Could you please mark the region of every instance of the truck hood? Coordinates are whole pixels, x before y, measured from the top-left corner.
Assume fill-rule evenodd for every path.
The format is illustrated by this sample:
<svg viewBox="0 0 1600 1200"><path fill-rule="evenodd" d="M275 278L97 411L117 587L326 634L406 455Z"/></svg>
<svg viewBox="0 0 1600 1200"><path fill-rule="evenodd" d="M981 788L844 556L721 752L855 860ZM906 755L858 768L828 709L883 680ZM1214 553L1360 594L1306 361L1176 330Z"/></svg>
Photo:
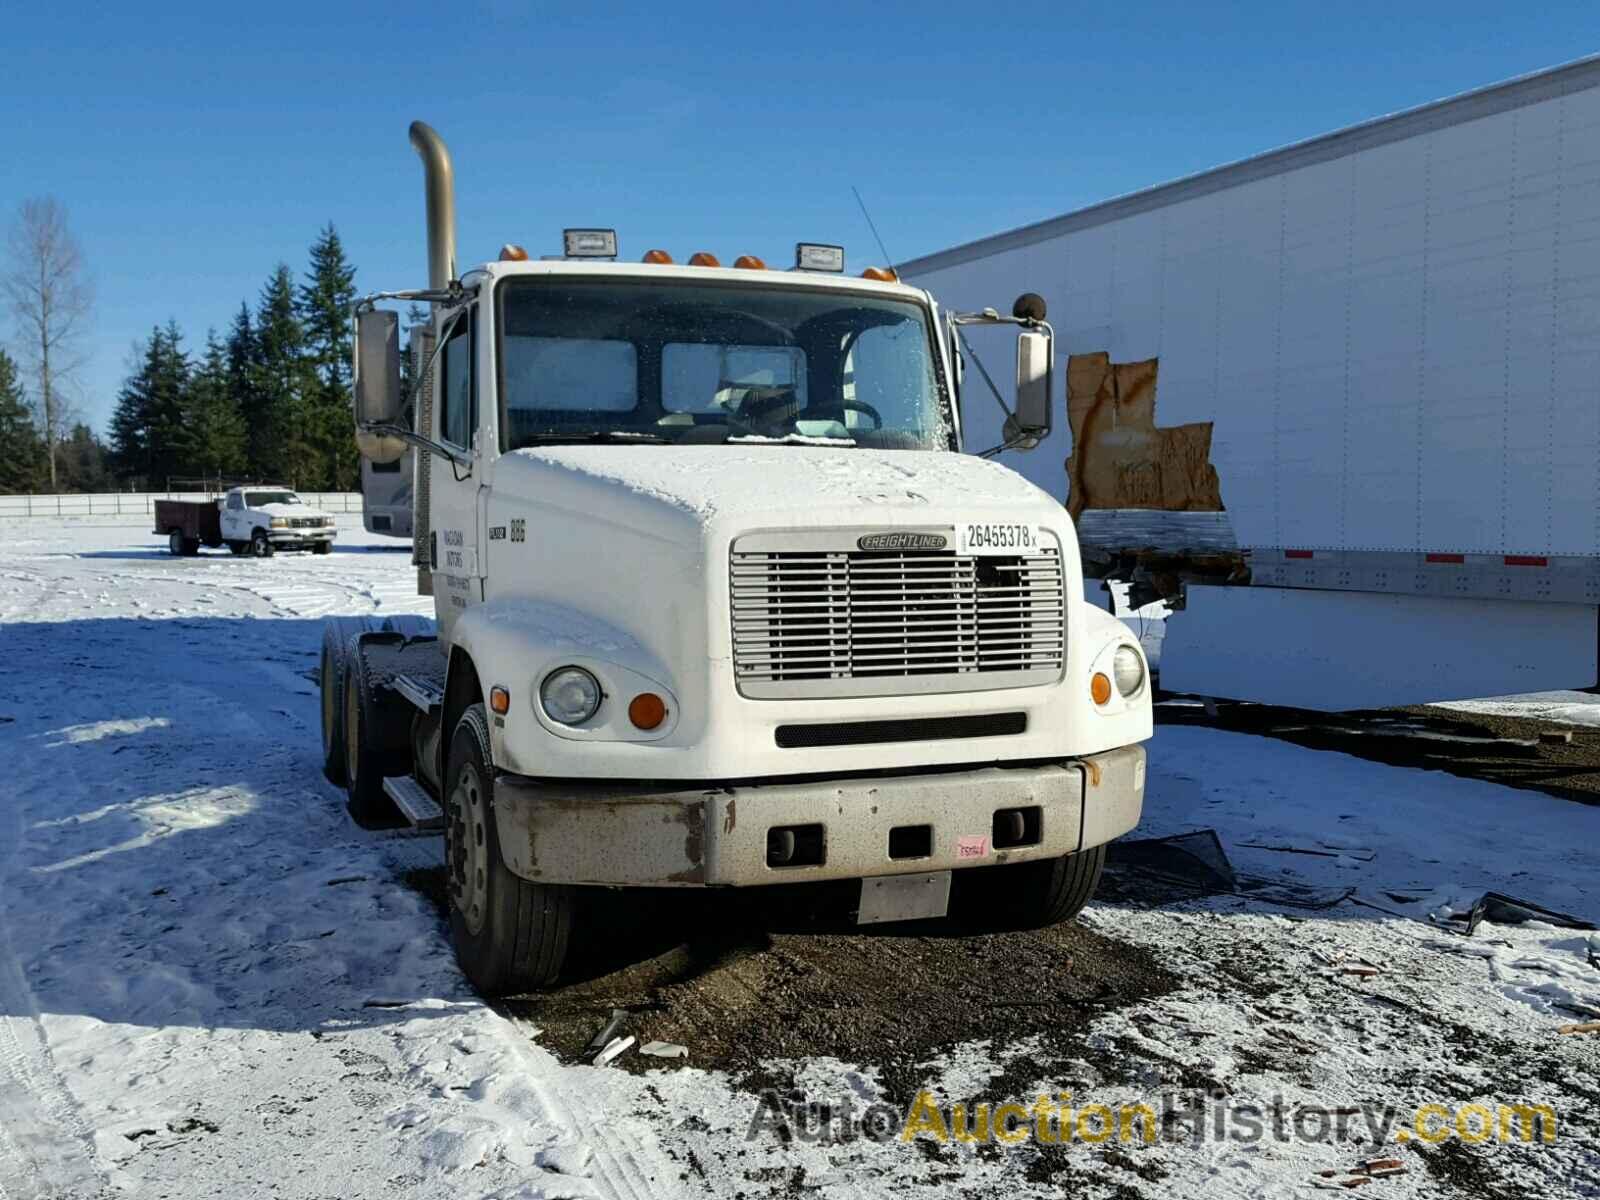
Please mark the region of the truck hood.
<svg viewBox="0 0 1600 1200"><path fill-rule="evenodd" d="M293 504L273 503L253 506L249 511L264 513L274 517L288 517L332 519L332 514L304 504Z"/></svg>
<svg viewBox="0 0 1600 1200"><path fill-rule="evenodd" d="M1012 519L1061 519L1063 505L1016 473L995 463L961 453L806 446L666 446L650 444L539 447L511 452L496 463L495 487L539 505L565 509L597 521L625 525L637 532L689 544L701 541L707 526L802 526L856 522L947 523L970 514L1007 514Z"/></svg>

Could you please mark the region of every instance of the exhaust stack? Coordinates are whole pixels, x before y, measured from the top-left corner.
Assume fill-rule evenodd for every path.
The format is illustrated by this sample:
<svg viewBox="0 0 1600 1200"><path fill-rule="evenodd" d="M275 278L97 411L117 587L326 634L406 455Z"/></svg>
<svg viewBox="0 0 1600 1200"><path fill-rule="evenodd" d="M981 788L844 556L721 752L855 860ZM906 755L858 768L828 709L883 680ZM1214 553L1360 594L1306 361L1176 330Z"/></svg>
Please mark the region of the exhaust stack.
<svg viewBox="0 0 1600 1200"><path fill-rule="evenodd" d="M453 167L448 149L440 135L426 123L414 120L409 129L410 143L422 159L425 178L429 289L444 290L457 278L456 266Z"/></svg>

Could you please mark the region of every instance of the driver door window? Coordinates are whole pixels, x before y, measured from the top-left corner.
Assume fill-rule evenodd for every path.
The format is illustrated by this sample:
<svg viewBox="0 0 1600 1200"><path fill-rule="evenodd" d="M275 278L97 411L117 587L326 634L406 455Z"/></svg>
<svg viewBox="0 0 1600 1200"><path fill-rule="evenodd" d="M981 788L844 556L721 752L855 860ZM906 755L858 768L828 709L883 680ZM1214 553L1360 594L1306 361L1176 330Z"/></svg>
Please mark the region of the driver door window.
<svg viewBox="0 0 1600 1200"><path fill-rule="evenodd" d="M477 422L477 398L473 360L475 356L475 322L470 311L458 318L447 334L441 356L441 376L442 382L439 423L441 441L465 450L470 450Z"/></svg>

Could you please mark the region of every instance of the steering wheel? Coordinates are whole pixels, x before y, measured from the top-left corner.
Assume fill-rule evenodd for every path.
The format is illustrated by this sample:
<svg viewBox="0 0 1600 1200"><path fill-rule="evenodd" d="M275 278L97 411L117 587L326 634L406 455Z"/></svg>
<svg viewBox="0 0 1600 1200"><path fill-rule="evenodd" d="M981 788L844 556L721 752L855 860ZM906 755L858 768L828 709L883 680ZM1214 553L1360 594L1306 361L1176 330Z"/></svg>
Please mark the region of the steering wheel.
<svg viewBox="0 0 1600 1200"><path fill-rule="evenodd" d="M849 411L856 411L870 418L873 423L873 432L881 430L884 424L881 414L871 405L863 401L845 398L841 398L824 406L817 406L822 412L829 412L837 408L840 412Z"/></svg>

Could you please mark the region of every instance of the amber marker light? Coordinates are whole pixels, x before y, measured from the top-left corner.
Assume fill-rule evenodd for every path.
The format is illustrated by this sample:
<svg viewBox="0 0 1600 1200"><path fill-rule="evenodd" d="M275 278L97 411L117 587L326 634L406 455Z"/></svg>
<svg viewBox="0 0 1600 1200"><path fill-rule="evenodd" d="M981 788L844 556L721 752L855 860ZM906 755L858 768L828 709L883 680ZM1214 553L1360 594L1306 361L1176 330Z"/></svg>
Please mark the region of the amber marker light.
<svg viewBox="0 0 1600 1200"><path fill-rule="evenodd" d="M869 267L861 272L861 277L870 280L884 282L898 282L898 276L892 268Z"/></svg>
<svg viewBox="0 0 1600 1200"><path fill-rule="evenodd" d="M507 243L501 247L499 254L499 261L506 262L514 262L527 261L529 256L525 248L516 244Z"/></svg>
<svg viewBox="0 0 1600 1200"><path fill-rule="evenodd" d="M647 731L656 729L663 723L667 714L666 704L659 695L648 692L637 694L628 705L629 719L635 727Z"/></svg>
<svg viewBox="0 0 1600 1200"><path fill-rule="evenodd" d="M734 261L734 267L740 269L753 269L762 270L766 269L766 265L762 259L753 255L742 255Z"/></svg>
<svg viewBox="0 0 1600 1200"><path fill-rule="evenodd" d="M645 253L641 260L644 264L671 265L674 261L669 253L660 249L651 249Z"/></svg>
<svg viewBox="0 0 1600 1200"><path fill-rule="evenodd" d="M499 715L504 715L508 712L510 704L510 695L508 690L503 687L496 686L491 689L490 696L490 706L493 712Z"/></svg>
<svg viewBox="0 0 1600 1200"><path fill-rule="evenodd" d="M707 267L719 267L720 263L716 256L708 252L695 252L688 261L688 265Z"/></svg>
<svg viewBox="0 0 1600 1200"><path fill-rule="evenodd" d="M1110 700L1112 693L1112 684L1110 678L1102 672L1096 672L1091 676L1090 687L1091 697L1096 705L1104 705Z"/></svg>

